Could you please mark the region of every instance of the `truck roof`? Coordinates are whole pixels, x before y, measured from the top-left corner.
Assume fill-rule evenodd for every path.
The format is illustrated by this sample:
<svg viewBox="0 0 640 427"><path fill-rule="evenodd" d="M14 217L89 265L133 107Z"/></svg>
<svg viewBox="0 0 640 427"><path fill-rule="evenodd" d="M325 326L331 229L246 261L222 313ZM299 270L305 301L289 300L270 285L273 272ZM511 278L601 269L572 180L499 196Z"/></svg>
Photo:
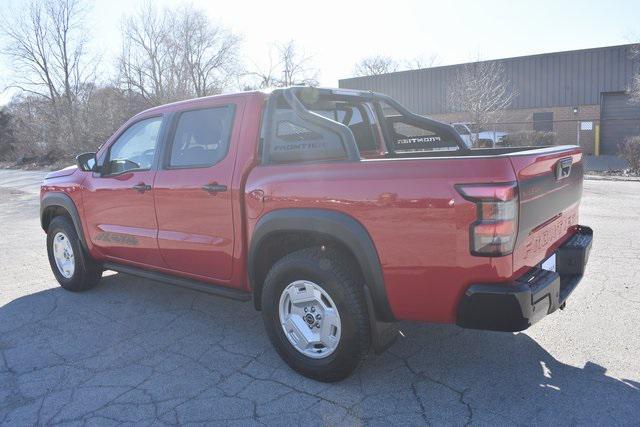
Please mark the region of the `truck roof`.
<svg viewBox="0 0 640 427"><path fill-rule="evenodd" d="M182 110L191 108L209 100L214 99L236 98L240 97L251 98L258 97L263 99L267 97L269 92L262 90L255 90L251 91L247 91L221 94L189 99L165 104L145 110L137 114L136 116L143 115L147 115L150 113L162 113Z"/></svg>
<svg viewBox="0 0 640 427"><path fill-rule="evenodd" d="M190 108L211 99L218 99L244 97L249 98L257 97L263 99L269 96L273 90L281 88L267 88L256 90L235 92L196 98L168 103L145 110L135 115L147 115L150 113L161 113L181 110ZM368 91L349 89L322 87L315 88L325 91L330 91L337 95L350 95L357 96L363 93L372 93Z"/></svg>

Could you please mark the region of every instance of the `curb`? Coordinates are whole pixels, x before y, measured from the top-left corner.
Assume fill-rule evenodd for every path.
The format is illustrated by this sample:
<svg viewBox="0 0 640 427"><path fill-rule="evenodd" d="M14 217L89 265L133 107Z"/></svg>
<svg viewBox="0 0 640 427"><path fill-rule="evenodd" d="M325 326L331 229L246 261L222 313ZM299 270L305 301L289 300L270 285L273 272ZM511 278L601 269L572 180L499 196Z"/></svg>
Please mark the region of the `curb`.
<svg viewBox="0 0 640 427"><path fill-rule="evenodd" d="M626 176L617 176L613 175L609 176L603 175L592 175L584 174L584 180L603 181L617 181L636 182L640 182L640 177Z"/></svg>

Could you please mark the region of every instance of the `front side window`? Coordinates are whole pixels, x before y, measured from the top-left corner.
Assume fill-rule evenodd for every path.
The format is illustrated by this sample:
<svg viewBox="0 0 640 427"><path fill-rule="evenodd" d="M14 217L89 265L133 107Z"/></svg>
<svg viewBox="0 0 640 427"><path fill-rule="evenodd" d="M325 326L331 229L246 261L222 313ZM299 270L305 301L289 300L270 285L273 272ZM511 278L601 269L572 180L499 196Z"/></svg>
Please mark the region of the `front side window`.
<svg viewBox="0 0 640 427"><path fill-rule="evenodd" d="M129 171L138 171L151 169L156 151L158 139L162 122L162 117L154 117L137 122L124 131L112 146L110 147L107 165L107 174L117 174Z"/></svg>
<svg viewBox="0 0 640 427"><path fill-rule="evenodd" d="M229 142L233 121L234 110L233 106L224 106L183 112L179 117L172 143L168 166L173 168L206 167L214 165L224 159L229 147Z"/></svg>

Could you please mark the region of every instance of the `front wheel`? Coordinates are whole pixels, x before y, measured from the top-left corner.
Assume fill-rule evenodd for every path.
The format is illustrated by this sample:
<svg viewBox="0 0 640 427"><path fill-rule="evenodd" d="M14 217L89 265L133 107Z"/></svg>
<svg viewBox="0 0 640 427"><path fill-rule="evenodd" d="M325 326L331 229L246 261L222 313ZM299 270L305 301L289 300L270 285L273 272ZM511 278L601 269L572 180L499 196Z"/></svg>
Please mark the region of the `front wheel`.
<svg viewBox="0 0 640 427"><path fill-rule="evenodd" d="M102 270L83 249L75 229L70 220L62 216L58 216L53 219L49 225L47 232L47 249L49 261L54 275L61 286L67 290L78 292L93 288L99 281L102 275Z"/></svg>
<svg viewBox="0 0 640 427"><path fill-rule="evenodd" d="M263 319L270 339L279 354L290 367L307 377L326 382L338 381L348 376L368 352L370 338L369 321L362 285L357 282L357 276L339 253L330 249L310 248L291 253L275 263L268 273L262 294Z"/></svg>

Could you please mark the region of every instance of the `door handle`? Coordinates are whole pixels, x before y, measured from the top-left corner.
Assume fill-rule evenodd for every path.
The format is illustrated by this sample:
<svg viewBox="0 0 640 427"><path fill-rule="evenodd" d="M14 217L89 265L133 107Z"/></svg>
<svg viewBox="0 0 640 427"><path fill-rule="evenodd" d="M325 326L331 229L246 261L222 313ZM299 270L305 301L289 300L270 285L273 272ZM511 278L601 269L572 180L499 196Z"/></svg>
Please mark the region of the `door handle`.
<svg viewBox="0 0 640 427"><path fill-rule="evenodd" d="M215 183L211 183L209 184L203 185L201 188L202 190L207 192L210 194L227 191L227 187L226 185L222 185Z"/></svg>
<svg viewBox="0 0 640 427"><path fill-rule="evenodd" d="M145 193L144 192L152 189L151 185L149 185L144 183L140 183L138 184L133 186L132 188L137 191L141 193Z"/></svg>

